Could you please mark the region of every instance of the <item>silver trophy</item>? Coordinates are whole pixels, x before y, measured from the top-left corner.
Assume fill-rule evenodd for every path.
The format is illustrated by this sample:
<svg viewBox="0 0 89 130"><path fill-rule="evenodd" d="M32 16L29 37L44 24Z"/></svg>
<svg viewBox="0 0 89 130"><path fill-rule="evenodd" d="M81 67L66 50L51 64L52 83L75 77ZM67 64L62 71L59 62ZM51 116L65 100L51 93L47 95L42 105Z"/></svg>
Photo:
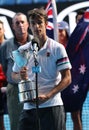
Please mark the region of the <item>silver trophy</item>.
<svg viewBox="0 0 89 130"><path fill-rule="evenodd" d="M20 102L30 102L31 100L36 98L36 91L35 82L30 80L30 79L26 80L22 80L18 83L19 93L19 98ZM14 61L14 63L15 61L18 66L19 67L23 67L27 65L28 61L30 58L30 50L28 49L25 50L21 49L23 50L19 49L14 51L13 50L12 55Z"/></svg>

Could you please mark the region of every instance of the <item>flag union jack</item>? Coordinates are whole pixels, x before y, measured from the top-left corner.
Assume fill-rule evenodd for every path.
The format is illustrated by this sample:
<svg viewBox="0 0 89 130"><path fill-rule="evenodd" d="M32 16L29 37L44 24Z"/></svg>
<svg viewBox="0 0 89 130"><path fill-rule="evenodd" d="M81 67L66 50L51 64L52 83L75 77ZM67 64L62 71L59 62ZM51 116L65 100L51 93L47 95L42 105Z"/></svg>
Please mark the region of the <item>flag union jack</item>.
<svg viewBox="0 0 89 130"><path fill-rule="evenodd" d="M57 14L56 1L54 0L49 0L48 4L47 5L45 10L46 10L48 17L48 25L46 29L47 31L47 35L51 38L56 40L57 42L58 40L58 32L57 19Z"/></svg>
<svg viewBox="0 0 89 130"><path fill-rule="evenodd" d="M54 28L53 23L53 13L52 4L51 0L50 0L47 5L46 8L47 13L48 17L48 24L47 28L48 30L52 30Z"/></svg>

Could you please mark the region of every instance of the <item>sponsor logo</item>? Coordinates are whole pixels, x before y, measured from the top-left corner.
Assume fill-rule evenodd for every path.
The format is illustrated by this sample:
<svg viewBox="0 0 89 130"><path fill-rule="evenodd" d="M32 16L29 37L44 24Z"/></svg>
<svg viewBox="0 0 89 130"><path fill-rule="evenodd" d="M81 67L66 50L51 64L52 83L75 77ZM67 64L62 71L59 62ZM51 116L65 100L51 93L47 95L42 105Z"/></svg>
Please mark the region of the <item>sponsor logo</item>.
<svg viewBox="0 0 89 130"><path fill-rule="evenodd" d="M5 38L7 39L13 37L13 33L11 27L10 26L10 22L9 24L8 18L11 18L12 19L15 14L15 12L2 8L0 8L0 21L1 19L4 23L5 33Z"/></svg>
<svg viewBox="0 0 89 130"><path fill-rule="evenodd" d="M59 22L63 20L67 17L68 17L68 20L70 29L70 33L73 31L76 25L76 16L77 12L76 11L80 9L82 9L86 8L84 9L89 8L89 1L85 1L87 2L81 2L70 6L66 8L59 13L57 17L57 21Z"/></svg>
<svg viewBox="0 0 89 130"><path fill-rule="evenodd" d="M63 20L67 17L68 17L68 19L70 30L70 34L72 32L76 25L76 13L77 15L76 11L83 8L88 8L89 6L89 1L87 2L88 1L85 2L81 2L70 6L66 8L59 13L57 17L57 21L59 22ZM0 21L1 19L4 23L5 31L5 38L7 39L13 37L13 32L11 28L11 25L8 19L12 19L15 14L16 13L12 11L7 9L1 8L0 9Z"/></svg>

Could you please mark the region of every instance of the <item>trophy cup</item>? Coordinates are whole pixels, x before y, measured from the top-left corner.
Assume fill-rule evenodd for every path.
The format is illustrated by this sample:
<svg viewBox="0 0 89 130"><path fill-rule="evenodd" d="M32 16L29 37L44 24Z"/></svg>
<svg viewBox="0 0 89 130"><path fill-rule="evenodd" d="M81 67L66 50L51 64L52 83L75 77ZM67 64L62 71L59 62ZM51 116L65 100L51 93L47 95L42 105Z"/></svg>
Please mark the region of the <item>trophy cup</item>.
<svg viewBox="0 0 89 130"><path fill-rule="evenodd" d="M27 80L22 80L18 83L19 95L19 101L22 102L27 102L31 101L31 100L36 98L36 87L34 86L36 86L34 81L32 81L29 79ZM30 53L29 49L19 51L19 49L12 52L13 59L16 63L18 66L19 67L23 67L27 65L28 61L30 58Z"/></svg>

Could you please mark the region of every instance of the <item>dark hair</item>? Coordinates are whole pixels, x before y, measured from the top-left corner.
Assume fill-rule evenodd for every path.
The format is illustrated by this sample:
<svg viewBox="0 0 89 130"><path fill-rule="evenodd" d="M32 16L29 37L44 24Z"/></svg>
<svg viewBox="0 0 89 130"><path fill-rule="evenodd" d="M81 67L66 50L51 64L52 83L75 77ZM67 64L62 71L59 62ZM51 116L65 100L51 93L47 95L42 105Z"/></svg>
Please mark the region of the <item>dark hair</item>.
<svg viewBox="0 0 89 130"><path fill-rule="evenodd" d="M82 9L77 11L76 20L78 16L79 15L84 15L85 10Z"/></svg>
<svg viewBox="0 0 89 130"><path fill-rule="evenodd" d="M35 8L32 10L28 11L28 20L31 16L32 19L36 18L40 18L43 17L45 21L45 22L49 20L48 19L47 12L42 8Z"/></svg>

